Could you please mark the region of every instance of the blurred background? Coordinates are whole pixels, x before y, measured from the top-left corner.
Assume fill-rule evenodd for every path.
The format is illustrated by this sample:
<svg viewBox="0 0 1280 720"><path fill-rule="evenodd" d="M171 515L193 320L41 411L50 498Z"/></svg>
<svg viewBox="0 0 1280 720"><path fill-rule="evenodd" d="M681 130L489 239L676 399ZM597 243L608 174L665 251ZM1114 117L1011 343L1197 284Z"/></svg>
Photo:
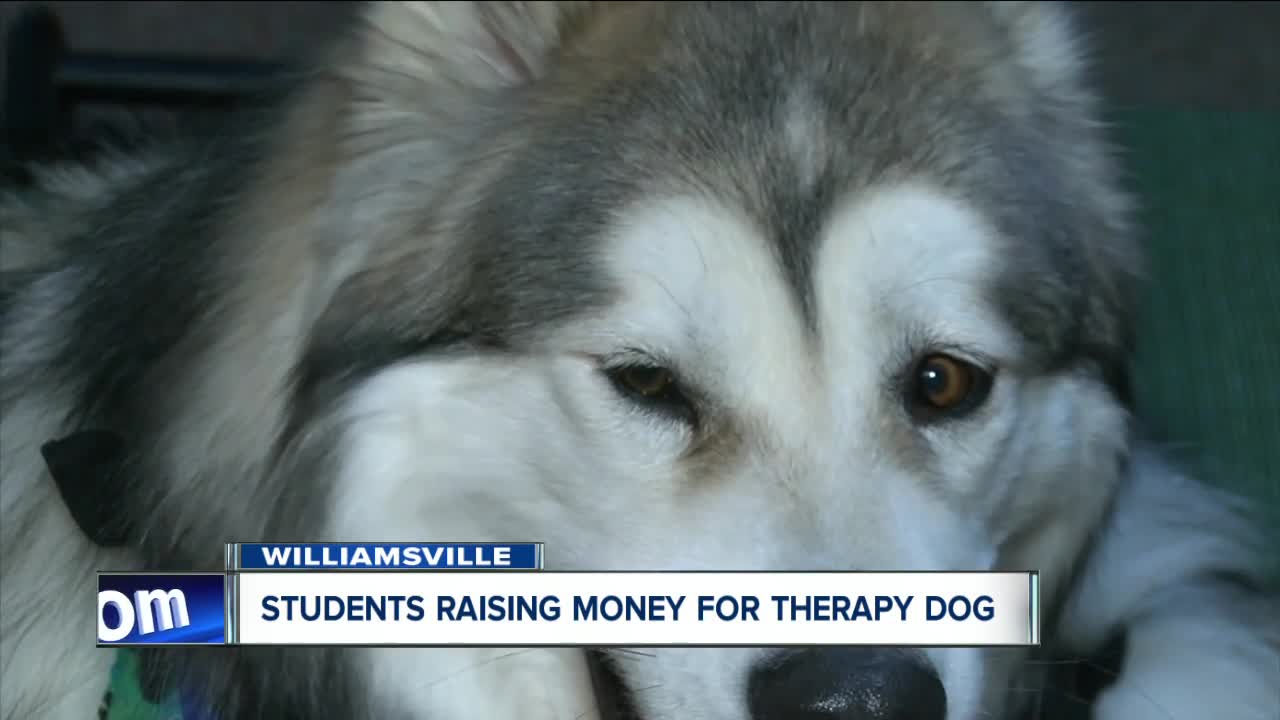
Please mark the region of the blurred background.
<svg viewBox="0 0 1280 720"><path fill-rule="evenodd" d="M1128 104L1223 109L1280 109L1280 2L1103 2L1074 2L1095 39L1101 82L1114 100ZM191 56L243 60L288 60L340 25L353 2L202 2L158 1L132 2L45 2L62 21L69 47L79 51ZM0 28L5 28L27 2L0 2Z"/></svg>
<svg viewBox="0 0 1280 720"><path fill-rule="evenodd" d="M1090 37L1095 56L1095 75L1113 108L1156 108L1209 111L1280 111L1280 2L1075 2ZM63 48L84 62L63 65L64 96L71 95L77 112L58 115L61 121L82 125L119 114L119 92L95 92L109 82L104 72L121 72L121 57L141 61L211 61L219 64L205 69L206 76L185 81L198 87L252 82L253 68L240 67L245 63L279 63L291 61L342 26L356 2L66 2L38 3L56 18ZM29 32L33 2L0 2L0 78L7 99L0 107L0 125L20 133L48 124L49 111L38 98L40 79L32 74L48 41L44 34ZM201 99L201 116L214 105L208 97L163 97L151 103L130 102L131 114L159 126L173 122L173 110ZM152 85L176 82L175 66L150 67L151 78L132 80ZM26 13L27 22L17 29L14 22ZM103 66L102 58L112 58L116 64ZM8 133L10 152L17 141Z"/></svg>

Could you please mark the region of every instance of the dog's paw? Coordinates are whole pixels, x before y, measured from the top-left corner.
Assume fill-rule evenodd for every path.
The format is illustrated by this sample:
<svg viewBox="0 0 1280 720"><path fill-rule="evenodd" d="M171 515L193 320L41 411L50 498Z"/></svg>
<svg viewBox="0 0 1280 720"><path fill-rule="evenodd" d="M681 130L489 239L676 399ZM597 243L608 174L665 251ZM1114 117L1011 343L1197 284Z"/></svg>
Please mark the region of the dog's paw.
<svg viewBox="0 0 1280 720"><path fill-rule="evenodd" d="M1271 693L1233 694L1231 685L1210 688L1199 682L1183 687L1168 685L1150 687L1122 680L1102 693L1095 706L1092 720L1280 720L1280 688L1273 688Z"/></svg>
<svg viewBox="0 0 1280 720"><path fill-rule="evenodd" d="M1135 626L1130 633L1124 667L1117 680L1098 697L1093 714L1094 720L1280 720L1280 654L1272 641L1266 619L1259 625L1229 623L1223 617L1171 618L1161 622L1151 621Z"/></svg>

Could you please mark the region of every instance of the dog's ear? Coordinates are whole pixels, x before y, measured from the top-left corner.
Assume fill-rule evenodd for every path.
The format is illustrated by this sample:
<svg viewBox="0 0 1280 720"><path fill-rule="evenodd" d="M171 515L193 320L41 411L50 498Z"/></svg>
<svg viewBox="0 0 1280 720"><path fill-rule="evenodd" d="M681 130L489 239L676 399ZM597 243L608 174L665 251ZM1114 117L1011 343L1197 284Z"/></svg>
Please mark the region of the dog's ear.
<svg viewBox="0 0 1280 720"><path fill-rule="evenodd" d="M1062 163L1056 172L1044 167L1040 172L1060 177L1059 198L1069 198L1075 208L1069 213L1080 225L1061 230L1075 239L1074 260L1079 295L1077 344L1096 357L1119 400L1130 402L1126 364L1136 341L1135 319L1147 263L1135 225L1137 207L1123 180L1103 108L1091 78L1089 38L1073 4L1043 0L1019 0L1010 2L996 1L982 3L998 31L999 41L994 43L1006 61L995 66L1010 69L999 81L1012 112L1036 118L1027 126L1037 128L1024 142L1064 147L1053 162Z"/></svg>
<svg viewBox="0 0 1280 720"><path fill-rule="evenodd" d="M1009 39L1014 62L1027 72L1031 82L1040 90L1053 93L1082 91L1086 53L1074 11L1065 3L1036 0L996 1L984 3L990 13Z"/></svg>
<svg viewBox="0 0 1280 720"><path fill-rule="evenodd" d="M490 88L515 85L534 79L543 71L570 20L584 12L591 4L586 2L544 2L498 1L494 2L390 2L370 3L363 16L359 31L362 42L357 68L362 63L366 72L402 71L419 80L434 84L451 84L476 88Z"/></svg>
<svg viewBox="0 0 1280 720"><path fill-rule="evenodd" d="M495 156L509 144L490 130L518 114L517 94L545 76L570 38L577 36L599 3L587 2L364 2L349 29L317 59L314 72L304 75L299 94L288 100L286 132L274 140L282 145L273 171L283 187L315 187L325 212L315 236L326 238L323 251L339 255L353 248L353 235L359 233L356 255L388 238L400 242L439 190L453 188L459 168L474 165L477 157Z"/></svg>
<svg viewBox="0 0 1280 720"><path fill-rule="evenodd" d="M359 17L353 34L334 64L338 75L347 84L354 108L365 123L402 119L406 113L441 117L462 111L479 96L527 84L544 75L569 26L589 10L591 2L369 2Z"/></svg>

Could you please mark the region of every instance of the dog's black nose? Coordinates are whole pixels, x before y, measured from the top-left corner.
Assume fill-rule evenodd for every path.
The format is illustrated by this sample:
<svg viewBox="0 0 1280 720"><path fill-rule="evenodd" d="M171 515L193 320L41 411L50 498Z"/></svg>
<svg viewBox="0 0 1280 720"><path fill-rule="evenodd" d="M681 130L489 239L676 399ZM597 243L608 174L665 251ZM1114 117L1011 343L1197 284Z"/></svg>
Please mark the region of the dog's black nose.
<svg viewBox="0 0 1280 720"><path fill-rule="evenodd" d="M772 658L753 671L748 682L748 702L752 720L946 720L946 695L940 679L921 653L910 650L864 647L860 648L816 648L791 652Z"/></svg>

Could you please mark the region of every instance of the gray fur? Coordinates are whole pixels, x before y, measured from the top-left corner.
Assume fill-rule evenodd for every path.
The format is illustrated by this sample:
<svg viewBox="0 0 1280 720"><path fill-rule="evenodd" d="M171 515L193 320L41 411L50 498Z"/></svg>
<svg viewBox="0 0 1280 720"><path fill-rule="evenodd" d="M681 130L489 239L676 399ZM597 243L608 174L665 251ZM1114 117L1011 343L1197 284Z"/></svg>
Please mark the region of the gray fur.
<svg viewBox="0 0 1280 720"><path fill-rule="evenodd" d="M520 355L531 352L555 330L612 301L617 290L599 267L598 237L617 209L660 188L677 186L731 201L766 229L800 307L813 325L812 267L822 222L836 200L892 180L923 174L966 197L995 220L1009 251L989 290L1024 338L1028 368L1101 374L1120 392L1133 329L1132 290L1140 262L1091 99L1079 82L1022 63L1029 11L959 3L685 3L599 8L497 2L480 11L477 36L433 37L414 12L386 9L333 45L282 99L214 137L183 140L121 163L48 169L31 188L0 194L4 281L0 298L5 418L37 408L50 435L98 425L118 429L131 441L129 498L147 529L127 558L142 568L217 569L223 541L311 538L342 437L341 402L360 381L405 358L440 353ZM152 679L199 687L226 718L358 717L368 708L342 650L257 649L157 652ZM5 465L4 567L39 513L51 513L46 478L15 478ZM777 141L795 97L811 114L819 155L803 163ZM500 60L474 63L456 44L474 41ZM4 702L4 718L30 716L36 709ZM83 592L79 578L60 592Z"/></svg>

